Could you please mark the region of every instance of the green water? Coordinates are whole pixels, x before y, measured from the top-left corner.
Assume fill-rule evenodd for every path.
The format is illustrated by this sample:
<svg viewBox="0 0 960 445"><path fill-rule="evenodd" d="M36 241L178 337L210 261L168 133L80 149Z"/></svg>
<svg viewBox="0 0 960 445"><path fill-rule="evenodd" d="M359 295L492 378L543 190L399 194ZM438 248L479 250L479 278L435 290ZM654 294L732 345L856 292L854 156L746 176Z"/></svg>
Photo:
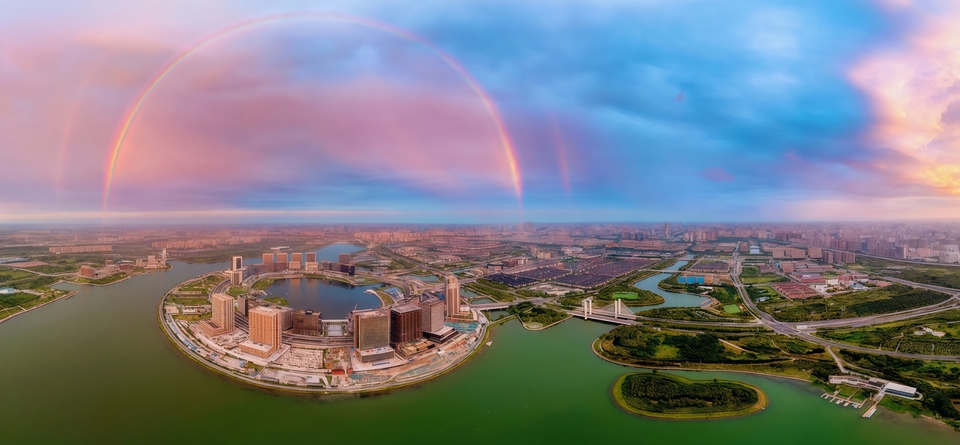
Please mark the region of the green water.
<svg viewBox="0 0 960 445"><path fill-rule="evenodd" d="M629 369L604 362L590 352L590 343L611 326L573 319L542 332L526 331L514 320L492 330L492 344L463 367L419 387L376 396L312 398L278 395L242 386L198 367L175 351L156 326L156 305L164 290L185 279L226 265L176 265L173 270L140 276L110 287L84 288L81 294L0 323L0 443L195 443L318 441L356 444L375 443L626 443L719 445L726 444L957 444L960 434L934 423L881 411L866 421L854 409L838 407L819 398L820 391L804 383L746 375L741 379L762 388L770 397L770 407L756 415L738 419L684 422L648 420L623 413L612 404L607 391L617 376ZM712 378L715 374L683 373L698 378Z"/></svg>

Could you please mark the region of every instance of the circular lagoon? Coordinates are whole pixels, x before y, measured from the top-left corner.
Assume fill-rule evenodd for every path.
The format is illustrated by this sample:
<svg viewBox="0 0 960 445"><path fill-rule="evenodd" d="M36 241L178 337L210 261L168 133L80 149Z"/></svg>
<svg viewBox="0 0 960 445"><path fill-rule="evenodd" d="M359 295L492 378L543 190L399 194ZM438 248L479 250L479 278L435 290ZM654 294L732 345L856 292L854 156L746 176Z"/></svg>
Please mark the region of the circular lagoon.
<svg viewBox="0 0 960 445"><path fill-rule="evenodd" d="M284 297L292 308L319 311L324 319L340 319L347 318L348 314L355 309L373 309L381 306L381 301L376 295L366 292L367 289L378 288L382 285L355 286L341 282L321 279L280 279L264 289L269 297Z"/></svg>

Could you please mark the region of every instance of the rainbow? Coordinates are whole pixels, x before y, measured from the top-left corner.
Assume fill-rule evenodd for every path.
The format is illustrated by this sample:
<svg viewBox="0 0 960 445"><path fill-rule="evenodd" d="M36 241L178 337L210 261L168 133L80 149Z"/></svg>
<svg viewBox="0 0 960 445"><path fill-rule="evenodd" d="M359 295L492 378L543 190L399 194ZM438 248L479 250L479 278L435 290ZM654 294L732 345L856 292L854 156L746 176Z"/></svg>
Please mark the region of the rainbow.
<svg viewBox="0 0 960 445"><path fill-rule="evenodd" d="M187 58L215 41L264 24L293 19L306 19L335 20L374 28L417 43L425 47L445 63L462 78L480 99L495 124L509 169L513 187L519 203L522 204L522 178L518 167L516 152L497 107L486 92L466 69L454 58L423 37L413 33L382 22L341 13L300 11L263 16L236 23L211 34L185 49L169 62L164 67L138 96L127 112L115 137L112 151L106 171L103 194L102 211L106 212L116 168L127 134L146 100L168 75Z"/></svg>

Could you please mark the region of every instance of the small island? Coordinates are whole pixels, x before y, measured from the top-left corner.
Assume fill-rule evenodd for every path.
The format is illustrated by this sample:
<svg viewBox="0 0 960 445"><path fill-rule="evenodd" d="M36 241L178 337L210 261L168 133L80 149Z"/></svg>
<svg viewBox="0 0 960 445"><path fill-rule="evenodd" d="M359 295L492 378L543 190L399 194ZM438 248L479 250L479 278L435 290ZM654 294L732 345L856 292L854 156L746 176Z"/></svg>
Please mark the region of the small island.
<svg viewBox="0 0 960 445"><path fill-rule="evenodd" d="M765 408L767 404L767 397L759 388L741 382L717 379L701 381L657 373L632 373L621 376L613 386L613 397L617 404L628 412L647 417L666 419L700 419L733 417L751 414Z"/></svg>

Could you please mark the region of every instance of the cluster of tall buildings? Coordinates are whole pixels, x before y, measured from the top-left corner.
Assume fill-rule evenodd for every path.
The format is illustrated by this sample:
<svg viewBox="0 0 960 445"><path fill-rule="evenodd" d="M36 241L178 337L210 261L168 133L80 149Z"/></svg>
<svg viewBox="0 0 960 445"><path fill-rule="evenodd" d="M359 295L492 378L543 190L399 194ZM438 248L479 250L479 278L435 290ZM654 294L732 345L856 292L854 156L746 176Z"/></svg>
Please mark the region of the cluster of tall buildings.
<svg viewBox="0 0 960 445"><path fill-rule="evenodd" d="M407 299L390 307L352 312L349 321L353 329L353 341L357 354L363 363L373 363L393 358L395 354L406 356L446 342L456 336L457 332L453 327L446 325L447 321L472 321L472 313L461 310L459 280L451 275L445 279L445 291L441 293L427 292L416 298ZM212 337L232 332L235 328L234 319L234 310L247 317L249 325L248 339L239 344L241 351L264 358L269 357L280 349L282 336L285 330L294 335L311 336L324 336L324 323L319 312L267 305L261 300L242 295L235 299L227 294L215 294L211 297L212 317L201 322L199 327L206 336ZM242 259L235 257L231 264L232 273L242 270Z"/></svg>
<svg viewBox="0 0 960 445"><path fill-rule="evenodd" d="M255 269L254 273L280 272L288 270L319 271L334 271L343 273L353 276L356 271L356 266L351 262L351 258L349 254L340 254L339 261L336 263L329 261L317 261L316 252L311 252L301 253L297 252L293 253L271 252L262 255L262 263L259 265L252 265Z"/></svg>
<svg viewBox="0 0 960 445"><path fill-rule="evenodd" d="M361 362L368 363L380 361L393 357L394 353L405 356L411 351L422 350L412 344L426 340L437 344L441 344L456 336L456 330L445 324L448 319L469 319L471 314L460 311L459 281L453 276L446 278L444 297L443 301L434 293L425 293L418 298L407 300L390 308L355 311L352 314L355 347Z"/></svg>
<svg viewBox="0 0 960 445"><path fill-rule="evenodd" d="M340 254L338 262L325 261L317 262L316 252L307 252L303 253L297 252L291 253L271 252L262 254L262 263L243 266L243 260L241 256L233 256L231 266L228 272L231 277L231 285L238 285L242 283L244 276L266 273L283 272L288 270L299 271L333 271L342 273L352 276L356 274L356 267L351 261L350 254Z"/></svg>

